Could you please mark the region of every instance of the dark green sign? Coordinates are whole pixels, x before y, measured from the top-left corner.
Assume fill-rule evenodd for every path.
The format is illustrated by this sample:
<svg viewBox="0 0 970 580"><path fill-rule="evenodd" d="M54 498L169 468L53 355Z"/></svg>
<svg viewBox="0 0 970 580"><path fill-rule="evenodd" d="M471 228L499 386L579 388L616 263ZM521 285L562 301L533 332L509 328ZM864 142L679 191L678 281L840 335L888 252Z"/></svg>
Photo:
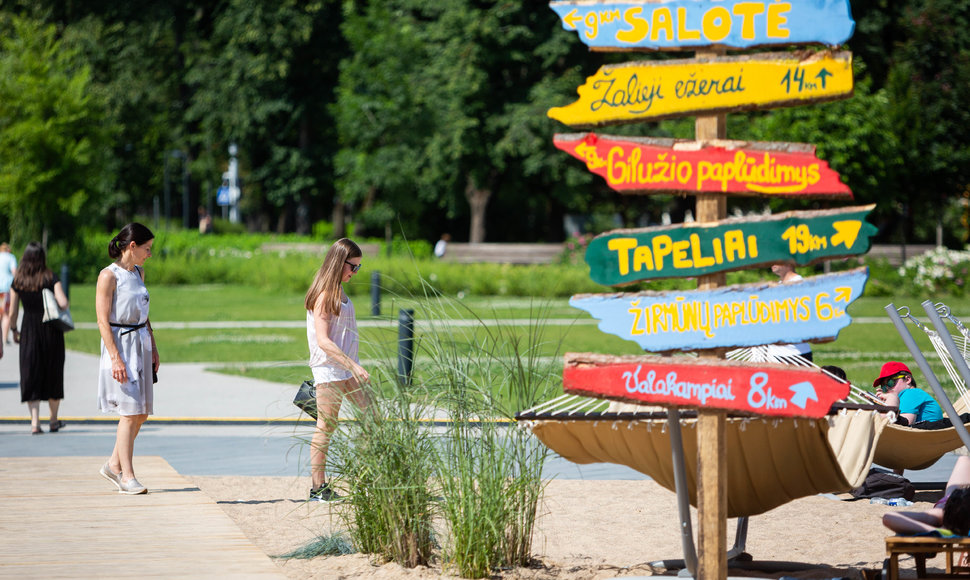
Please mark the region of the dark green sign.
<svg viewBox="0 0 970 580"><path fill-rule="evenodd" d="M700 276L717 272L759 267L778 262L793 262L802 265L820 260L863 254L869 250L871 237L878 229L864 220L876 205L866 205L832 210L793 212L759 218L738 218L707 224L680 225L608 232L593 239L587 249L585 257L593 281L606 285L621 285L648 279Z"/></svg>

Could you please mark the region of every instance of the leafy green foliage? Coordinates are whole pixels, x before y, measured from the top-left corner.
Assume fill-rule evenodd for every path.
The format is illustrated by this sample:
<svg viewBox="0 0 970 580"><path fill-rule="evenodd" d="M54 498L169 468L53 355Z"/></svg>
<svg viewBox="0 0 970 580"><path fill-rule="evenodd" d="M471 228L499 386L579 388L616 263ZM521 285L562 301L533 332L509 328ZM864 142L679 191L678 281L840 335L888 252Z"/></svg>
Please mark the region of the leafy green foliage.
<svg viewBox="0 0 970 580"><path fill-rule="evenodd" d="M13 240L20 243L41 238L46 232L54 232L59 239L69 239L76 225L88 221L91 216L85 213L94 195L103 189L107 179L108 144L111 138L110 126L105 125L104 103L92 89L90 71L77 52L58 40L54 27L28 18L0 18L0 168L0 206Z"/></svg>

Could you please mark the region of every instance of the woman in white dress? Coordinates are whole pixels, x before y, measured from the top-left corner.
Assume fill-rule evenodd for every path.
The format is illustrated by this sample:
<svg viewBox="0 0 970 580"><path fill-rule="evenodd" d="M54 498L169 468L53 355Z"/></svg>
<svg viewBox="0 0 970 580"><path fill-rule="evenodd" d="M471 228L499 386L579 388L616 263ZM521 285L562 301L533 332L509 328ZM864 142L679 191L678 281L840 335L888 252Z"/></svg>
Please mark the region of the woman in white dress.
<svg viewBox="0 0 970 580"><path fill-rule="evenodd" d="M159 362L158 354L149 318L149 294L144 282L143 264L151 255L154 236L148 228L138 223L129 223L108 243L109 256L116 260L99 273L96 291L96 311L101 340L101 353L98 392L99 407L102 413L116 413L120 415L113 453L100 470L101 475L116 485L120 493L132 495L146 493L147 489L136 480L133 464L133 446L141 426L153 410L153 385Z"/></svg>
<svg viewBox="0 0 970 580"><path fill-rule="evenodd" d="M331 246L306 295L305 302L310 359L309 363L314 378L318 416L310 450L312 487L308 498L312 501L332 501L338 497L325 478L325 466L330 436L335 429L343 396L349 396L360 409L366 408L371 400L362 385L369 381L369 374L359 363L358 350L359 340L353 304L342 288L361 268L362 252L357 244L343 237Z"/></svg>

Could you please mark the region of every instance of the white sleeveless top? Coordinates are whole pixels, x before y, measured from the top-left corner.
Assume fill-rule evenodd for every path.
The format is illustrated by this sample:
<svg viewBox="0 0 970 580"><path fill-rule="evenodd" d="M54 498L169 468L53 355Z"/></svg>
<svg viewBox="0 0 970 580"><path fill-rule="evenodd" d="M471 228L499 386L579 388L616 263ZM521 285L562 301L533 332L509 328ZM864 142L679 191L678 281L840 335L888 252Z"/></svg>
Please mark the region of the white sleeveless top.
<svg viewBox="0 0 970 580"><path fill-rule="evenodd" d="M359 337L353 303L347 295L341 292L342 297L340 313L329 320L329 338L352 360L359 363L358 353ZM313 312L308 310L306 318L307 322L307 336L310 356L309 365L313 374L315 384L334 382L346 380L352 377L352 373L338 364L328 361L328 357L318 345Z"/></svg>

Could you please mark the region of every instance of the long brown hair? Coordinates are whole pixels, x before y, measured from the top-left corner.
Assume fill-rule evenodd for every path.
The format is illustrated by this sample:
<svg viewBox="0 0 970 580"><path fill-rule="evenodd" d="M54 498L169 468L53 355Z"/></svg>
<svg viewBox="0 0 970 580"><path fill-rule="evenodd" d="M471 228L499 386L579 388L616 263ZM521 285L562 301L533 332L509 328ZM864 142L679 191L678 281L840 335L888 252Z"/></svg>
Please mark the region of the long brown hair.
<svg viewBox="0 0 970 580"><path fill-rule="evenodd" d="M343 268L346 261L352 258L362 257L362 251L356 243L347 238L340 238L330 247L311 285L306 294L305 303L306 310L313 311L320 294L324 296L324 312L331 315L338 315L341 307L341 294L340 287L342 279Z"/></svg>
<svg viewBox="0 0 970 580"><path fill-rule="evenodd" d="M19 290L32 291L39 291L53 280L53 273L46 265L46 252L41 244L33 241L27 244L13 280L13 286Z"/></svg>

